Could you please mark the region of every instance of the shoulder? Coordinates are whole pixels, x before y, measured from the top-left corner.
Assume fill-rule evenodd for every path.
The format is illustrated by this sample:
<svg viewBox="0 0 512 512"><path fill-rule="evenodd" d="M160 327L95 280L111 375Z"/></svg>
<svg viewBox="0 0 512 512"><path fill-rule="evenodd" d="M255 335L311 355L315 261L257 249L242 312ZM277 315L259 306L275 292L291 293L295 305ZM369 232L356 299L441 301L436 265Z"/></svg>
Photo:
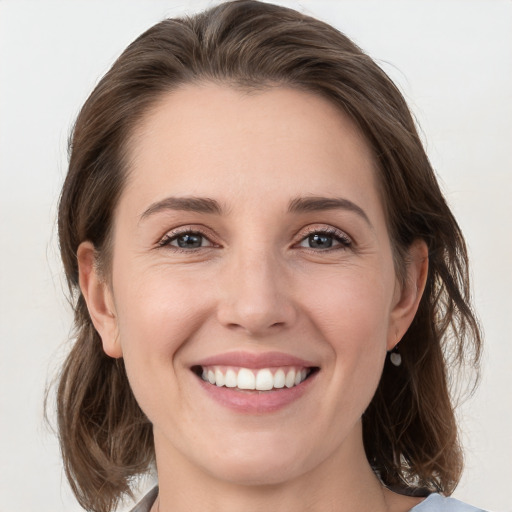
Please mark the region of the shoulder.
<svg viewBox="0 0 512 512"><path fill-rule="evenodd" d="M156 499L158 495L158 487L154 487L150 492L146 494L143 498L130 512L149 512Z"/></svg>
<svg viewBox="0 0 512 512"><path fill-rule="evenodd" d="M442 496L438 494L431 494L423 501L412 509L410 512L485 512L483 509L477 508L462 502L456 499Z"/></svg>

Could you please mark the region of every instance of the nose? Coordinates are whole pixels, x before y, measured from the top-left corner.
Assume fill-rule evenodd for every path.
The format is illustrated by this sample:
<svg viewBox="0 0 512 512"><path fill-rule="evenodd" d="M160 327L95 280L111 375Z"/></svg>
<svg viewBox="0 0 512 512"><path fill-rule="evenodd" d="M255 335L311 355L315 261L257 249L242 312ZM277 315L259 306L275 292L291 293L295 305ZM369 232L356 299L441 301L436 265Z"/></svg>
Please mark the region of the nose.
<svg viewBox="0 0 512 512"><path fill-rule="evenodd" d="M240 251L232 256L226 264L221 281L220 299L217 312L218 321L227 328L242 331L254 337L266 335L291 326L297 318L297 308L292 298L293 283L283 266L275 255L266 253L262 250L257 251L248 249Z"/></svg>

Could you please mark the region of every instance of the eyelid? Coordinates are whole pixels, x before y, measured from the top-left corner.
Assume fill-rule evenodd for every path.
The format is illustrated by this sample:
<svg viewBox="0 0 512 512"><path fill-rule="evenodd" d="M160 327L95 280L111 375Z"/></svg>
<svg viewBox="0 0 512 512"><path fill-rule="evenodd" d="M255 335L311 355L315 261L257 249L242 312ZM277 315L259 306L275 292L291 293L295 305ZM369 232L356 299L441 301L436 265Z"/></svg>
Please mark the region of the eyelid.
<svg viewBox="0 0 512 512"><path fill-rule="evenodd" d="M169 230L160 238L156 244L158 248L163 247L172 247L173 250L184 250L188 252L195 250L193 249L184 249L177 246L171 245L170 241L174 241L178 237L182 235L189 234L199 235L208 241L211 244L200 249L215 247L220 247L220 244L214 241L211 232L201 225L185 225L187 226L182 226Z"/></svg>
<svg viewBox="0 0 512 512"><path fill-rule="evenodd" d="M211 245L194 249L197 250L202 248L221 247L221 244L216 241L210 230L201 225L196 225L192 224L170 229L156 243L157 248L166 247L171 247L175 250L184 250L188 252L195 250L193 249L185 249L169 244L181 235L188 234L192 234L199 235L206 239ZM308 237L313 234L326 234L332 236L338 240L342 248L347 248L353 245L353 239L344 231L333 226L328 225L314 224L305 227L298 231L294 237L296 240L292 246L296 247ZM319 251L315 249L310 249L316 252ZM322 251L327 252L329 248Z"/></svg>
<svg viewBox="0 0 512 512"><path fill-rule="evenodd" d="M297 246L307 238L313 234L326 234L332 236L337 239L342 247L345 248L351 247L353 244L353 239L344 231L340 229L333 226L315 224L307 227L300 230L296 236L299 238L297 242L294 243L294 246ZM332 249L325 249L321 252L326 252ZM318 250L310 248L316 252L318 252Z"/></svg>

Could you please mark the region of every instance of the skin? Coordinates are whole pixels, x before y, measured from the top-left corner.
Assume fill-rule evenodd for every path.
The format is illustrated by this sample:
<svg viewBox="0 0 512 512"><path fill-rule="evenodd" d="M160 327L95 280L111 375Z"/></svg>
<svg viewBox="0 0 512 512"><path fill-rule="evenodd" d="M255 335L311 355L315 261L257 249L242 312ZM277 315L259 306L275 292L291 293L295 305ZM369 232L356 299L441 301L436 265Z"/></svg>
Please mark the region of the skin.
<svg viewBox="0 0 512 512"><path fill-rule="evenodd" d="M133 393L153 424L160 492L154 511L197 511L407 511L419 502L384 489L365 460L360 420L377 387L387 352L401 339L415 315L425 282L428 263L426 245L419 240L410 247L406 286L401 286L396 276L385 215L376 184L374 163L369 147L350 119L320 97L281 86L249 94L224 85L204 84L186 86L165 96L134 132L128 182L115 213L111 276L98 276L92 243L86 241L79 247L80 285L107 355L124 358ZM320 369L302 397L275 412L249 415L221 406L203 391L190 367L200 359L236 350L257 354L275 350L311 361ZM150 208L167 197L213 198L223 208L221 213ZM348 208L289 212L290 200L309 197L343 198L358 206L365 215ZM203 245L194 250L159 244L176 236L176 232L202 232ZM324 233L332 248L311 247L310 233Z"/></svg>

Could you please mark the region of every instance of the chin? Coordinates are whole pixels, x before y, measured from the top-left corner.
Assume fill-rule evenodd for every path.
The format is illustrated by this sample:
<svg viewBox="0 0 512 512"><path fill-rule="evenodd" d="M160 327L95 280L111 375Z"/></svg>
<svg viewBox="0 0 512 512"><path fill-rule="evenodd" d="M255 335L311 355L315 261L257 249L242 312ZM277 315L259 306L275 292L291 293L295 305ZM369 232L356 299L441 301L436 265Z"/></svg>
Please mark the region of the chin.
<svg viewBox="0 0 512 512"><path fill-rule="evenodd" d="M210 468L210 474L217 479L241 486L260 486L265 485L269 486L278 485L295 479L305 472L305 467L285 460L255 460L248 457L242 460L239 458L236 460L223 460L222 464L216 464L214 468Z"/></svg>
<svg viewBox="0 0 512 512"><path fill-rule="evenodd" d="M279 435L273 439L266 438L264 442L255 435L253 442L241 441L237 446L232 444L224 450L216 450L216 454L208 460L203 460L203 467L211 476L234 484L251 486L256 485L278 485L284 482L292 480L303 474L320 462L319 457L319 451L309 454L305 443L287 443L283 436Z"/></svg>

